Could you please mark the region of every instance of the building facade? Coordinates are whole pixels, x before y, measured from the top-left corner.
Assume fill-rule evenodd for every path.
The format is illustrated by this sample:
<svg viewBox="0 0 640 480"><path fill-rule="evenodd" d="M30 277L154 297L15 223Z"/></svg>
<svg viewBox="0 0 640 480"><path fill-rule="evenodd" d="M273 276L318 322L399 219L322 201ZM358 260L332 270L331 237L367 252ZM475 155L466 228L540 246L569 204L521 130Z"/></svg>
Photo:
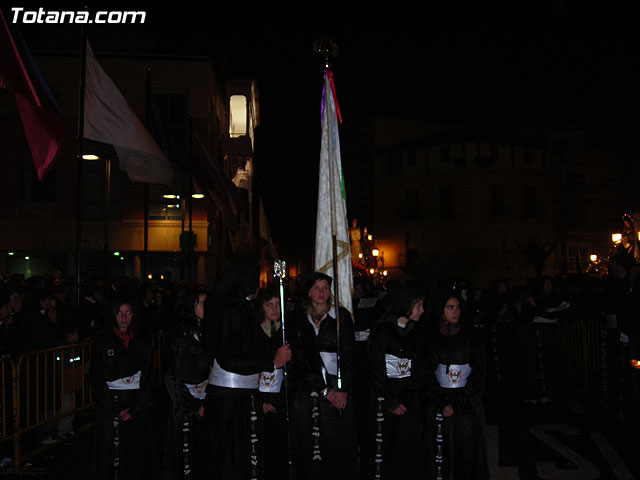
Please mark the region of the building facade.
<svg viewBox="0 0 640 480"><path fill-rule="evenodd" d="M163 56L147 54L126 55L105 53L98 44L93 46L96 58L127 100L131 108L154 135L172 165L174 177L172 186L132 182L118 167L118 160L112 147L88 141L84 143L85 153L97 153L100 159L79 162L77 137L80 66L79 55L54 52L32 52L42 74L58 101L67 136L62 153L46 179L40 183L35 174L12 93L0 90L0 137L1 148L0 176L3 185L0 196L4 208L0 218L0 272L33 276L57 270L73 276L79 259L82 276L102 275L194 281L204 285L213 285L231 253L250 249L255 238L252 221L252 182L253 131L259 123L257 86L250 80L229 81L218 74L211 58L202 56Z"/></svg>
<svg viewBox="0 0 640 480"><path fill-rule="evenodd" d="M450 286L464 279L481 286L489 286L493 278L506 277L518 284L541 274L568 274L586 271L592 254L606 255L611 239L611 233L620 228L620 219L626 208L634 208L633 200L624 191L626 157L621 153L589 147L584 133L574 128L526 127L514 125L454 125L409 118L376 117L373 129L373 165L371 178L373 194L372 224L368 226L391 279L402 281L412 279L423 281L435 288Z"/></svg>

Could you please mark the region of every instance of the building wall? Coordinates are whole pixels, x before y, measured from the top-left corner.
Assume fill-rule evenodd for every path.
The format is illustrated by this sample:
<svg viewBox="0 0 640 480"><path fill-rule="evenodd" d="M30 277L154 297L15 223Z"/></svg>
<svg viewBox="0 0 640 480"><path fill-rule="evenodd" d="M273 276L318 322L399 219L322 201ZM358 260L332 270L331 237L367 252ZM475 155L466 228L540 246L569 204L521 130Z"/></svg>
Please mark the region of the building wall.
<svg viewBox="0 0 640 480"><path fill-rule="evenodd" d="M79 77L78 55L34 52L35 60L50 88L59 101L67 135L65 146L45 185L35 179L12 93L0 90L0 137L2 145L0 168L0 200L4 207L0 213L0 246L1 266L5 269L19 256L67 258L63 270L72 275L75 269L78 192L78 162L76 158L76 141ZM149 55L126 56L102 53L98 44L93 46L97 60L116 84L140 119L145 120L148 85L153 94L176 100L176 111L184 114L184 146L188 149L190 128L197 130L213 159L225 169L225 139L228 134L228 96L225 82L217 76L210 59L205 57L160 57ZM145 184L128 181L126 176L117 170L117 161L114 157L111 179L112 185L107 239L109 251L120 251L127 263L132 258L129 271L140 275L140 260L143 250ZM213 198L192 201L191 222L197 241L193 250L197 279L209 285L213 284L229 251L227 244L228 234ZM104 208L104 161L94 165L83 164L82 204L86 218L82 222L82 252L89 257L104 251L105 233ZM150 219L148 223L148 252L180 255L180 233L189 228L189 213L184 203L184 221L172 214L165 220ZM181 193L151 184L148 188L150 203L160 205L162 193ZM192 179L184 167L177 165L177 185L189 187ZM93 262L87 259L86 265L89 269ZM37 193L44 189L46 194Z"/></svg>
<svg viewBox="0 0 640 480"><path fill-rule="evenodd" d="M475 129L419 122L411 127L395 121L398 141L394 143L392 123L386 118L375 124L373 141L375 145L373 182L375 220L372 231L376 245L384 254L385 268L389 269L390 278L402 281L415 277L434 288L450 285L456 280L465 279L487 287L493 278L505 276L520 284L536 274L533 265L522 251L529 244L553 249L545 265L544 274L573 273L577 269L567 261L576 249L596 254L606 248L611 226L619 220L618 212L622 207L622 193L616 189L622 175L620 155L587 149L583 141L575 145L575 138L561 149L554 148L545 131L501 131L497 128L488 134L489 128ZM586 176L582 184L576 172L584 172Z"/></svg>

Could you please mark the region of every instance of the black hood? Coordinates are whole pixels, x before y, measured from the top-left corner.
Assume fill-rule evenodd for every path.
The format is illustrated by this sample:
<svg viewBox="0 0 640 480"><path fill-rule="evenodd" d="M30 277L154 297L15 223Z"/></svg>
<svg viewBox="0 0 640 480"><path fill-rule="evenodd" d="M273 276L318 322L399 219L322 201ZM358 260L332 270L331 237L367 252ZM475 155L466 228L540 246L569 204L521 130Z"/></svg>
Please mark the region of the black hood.
<svg viewBox="0 0 640 480"><path fill-rule="evenodd" d="M401 317L407 317L414 301L422 297L416 290L410 287L403 286L399 286L390 291L384 300L387 308L388 313L396 318Z"/></svg>
<svg viewBox="0 0 640 480"><path fill-rule="evenodd" d="M243 299L250 295L255 293L259 285L259 265L251 259L236 260L226 271L216 286L213 297L213 304L217 306L228 305Z"/></svg>

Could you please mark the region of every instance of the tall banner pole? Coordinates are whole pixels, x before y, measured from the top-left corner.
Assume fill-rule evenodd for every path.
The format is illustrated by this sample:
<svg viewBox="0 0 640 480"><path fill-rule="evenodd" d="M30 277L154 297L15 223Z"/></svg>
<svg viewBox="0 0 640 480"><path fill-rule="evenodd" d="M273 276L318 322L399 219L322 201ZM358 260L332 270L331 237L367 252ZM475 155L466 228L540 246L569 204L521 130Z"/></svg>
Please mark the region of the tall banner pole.
<svg viewBox="0 0 640 480"><path fill-rule="evenodd" d="M283 260L276 260L274 263L274 276L279 279L279 286L280 304L281 318L282 344L286 346L285 311L284 291L283 280L286 270L286 262ZM284 391L285 413L287 436L287 459L289 471L289 479L293 480L293 469L291 451L291 439L289 408L287 382L287 377L288 375L286 363L283 367L283 385Z"/></svg>
<svg viewBox="0 0 640 480"><path fill-rule="evenodd" d="M84 26L81 26L80 35L81 42L80 55L80 74L77 125L77 208L76 231L76 306L79 310L81 301L81 251L83 212L82 206L83 178L84 129L84 117L86 74L86 31Z"/></svg>
<svg viewBox="0 0 640 480"><path fill-rule="evenodd" d="M341 121L330 58L337 56L337 47L329 37L325 36L313 42L315 51L322 56L325 62L322 102L322 126L318 198L318 207L316 223L316 242L314 254L314 267L316 271L331 275L333 279L334 314L336 321L336 364L337 388L342 389L341 327L340 306L345 307L350 313L352 309L351 300L352 276L351 272L348 231L346 212L346 196L341 164L339 132L338 126Z"/></svg>
<svg viewBox="0 0 640 480"><path fill-rule="evenodd" d="M333 180L334 176L334 166L331 160L329 164L331 183L330 181L331 195L331 224L332 246L332 256L334 279L333 283L334 289L334 314L336 321L337 363L337 386L339 390L342 388L341 365L340 319L339 312L340 299L339 288L338 259L337 244L337 229L335 197L335 188Z"/></svg>

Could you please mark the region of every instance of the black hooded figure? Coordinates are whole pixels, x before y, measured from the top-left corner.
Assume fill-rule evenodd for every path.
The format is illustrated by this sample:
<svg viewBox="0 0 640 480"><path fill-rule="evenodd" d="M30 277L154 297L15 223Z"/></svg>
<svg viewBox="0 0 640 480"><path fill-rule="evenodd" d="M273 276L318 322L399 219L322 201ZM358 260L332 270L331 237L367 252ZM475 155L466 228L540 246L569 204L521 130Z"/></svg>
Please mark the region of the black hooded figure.
<svg viewBox="0 0 640 480"><path fill-rule="evenodd" d="M150 471L150 456L151 432L146 406L151 386L151 370L152 348L149 336L139 334L135 329L135 310L132 302L124 300L116 302L113 309L114 322L97 335L92 347L90 370L93 395L96 402L94 457L91 479L148 479Z"/></svg>
<svg viewBox="0 0 640 480"><path fill-rule="evenodd" d="M408 287L397 287L384 298L388 308L374 328L369 339L369 358L371 382L371 412L370 449L366 478L404 480L425 478L424 440L421 399L425 366L424 357L425 328L422 319L424 311L424 297Z"/></svg>
<svg viewBox="0 0 640 480"><path fill-rule="evenodd" d="M356 445L354 412L351 394L355 342L353 321L347 309L339 307L340 331L338 344L338 323L334 317L335 311L331 304L331 277L316 271L305 280L303 293L305 297L295 316L291 329L293 333L290 337L293 351L292 376L295 380L296 389L293 411L294 438L296 479L355 479ZM341 386L338 385L338 367L341 375Z"/></svg>
<svg viewBox="0 0 640 480"><path fill-rule="evenodd" d="M211 449L208 470L212 479L259 479L264 477L262 451L263 447L259 437L261 417L256 413L262 407L258 397L259 378L261 372L274 370L283 366L291 357L289 346L282 346L274 353L260 347L259 338L262 332L253 309L253 299L257 291L259 270L256 264L246 259L233 265L220 281L212 298L205 303L206 342L212 366L209 376L205 404L205 421L210 435Z"/></svg>
<svg viewBox="0 0 640 480"><path fill-rule="evenodd" d="M483 480L489 478L483 397L486 376L484 344L476 329L461 322L461 301L455 292L443 295L437 305L432 325L434 329L429 332L426 345L426 377L425 382L427 390L426 427L428 460L432 478L442 478L446 480Z"/></svg>
<svg viewBox="0 0 640 480"><path fill-rule="evenodd" d="M171 405L166 427L163 463L163 479L204 479L204 469L206 455L207 439L204 423L204 403L210 367L204 347L204 340L201 327L202 316L207 292L199 290L187 293L185 300L186 310L181 320L179 332L170 339L167 357L167 366L164 382L171 401Z"/></svg>

